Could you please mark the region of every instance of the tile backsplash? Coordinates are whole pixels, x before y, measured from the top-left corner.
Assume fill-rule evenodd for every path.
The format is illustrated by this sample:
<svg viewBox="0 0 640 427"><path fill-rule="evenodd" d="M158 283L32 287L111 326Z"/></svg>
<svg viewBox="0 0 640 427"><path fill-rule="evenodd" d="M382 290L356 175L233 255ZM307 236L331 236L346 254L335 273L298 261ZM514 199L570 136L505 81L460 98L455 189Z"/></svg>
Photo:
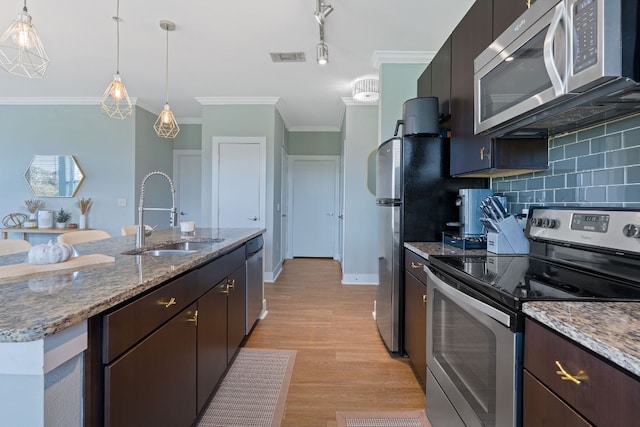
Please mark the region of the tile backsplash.
<svg viewBox="0 0 640 427"><path fill-rule="evenodd" d="M629 207L640 208L640 114L572 133L549 138L549 170L502 178L492 178L491 185L495 192L507 196L509 212L518 213L532 205L592 206Z"/></svg>

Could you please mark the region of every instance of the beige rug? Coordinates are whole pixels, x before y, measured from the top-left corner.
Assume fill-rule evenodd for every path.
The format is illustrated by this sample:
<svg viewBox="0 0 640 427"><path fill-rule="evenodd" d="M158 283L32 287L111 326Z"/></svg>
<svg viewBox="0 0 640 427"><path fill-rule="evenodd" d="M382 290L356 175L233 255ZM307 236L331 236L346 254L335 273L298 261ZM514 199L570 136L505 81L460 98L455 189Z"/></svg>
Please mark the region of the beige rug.
<svg viewBox="0 0 640 427"><path fill-rule="evenodd" d="M431 427L424 410L418 411L368 412L336 412L337 423L337 427Z"/></svg>
<svg viewBox="0 0 640 427"><path fill-rule="evenodd" d="M248 349L242 348L227 372L214 396L197 423L197 427L276 427L280 426L284 411L286 398L296 356L296 350L278 350Z"/></svg>

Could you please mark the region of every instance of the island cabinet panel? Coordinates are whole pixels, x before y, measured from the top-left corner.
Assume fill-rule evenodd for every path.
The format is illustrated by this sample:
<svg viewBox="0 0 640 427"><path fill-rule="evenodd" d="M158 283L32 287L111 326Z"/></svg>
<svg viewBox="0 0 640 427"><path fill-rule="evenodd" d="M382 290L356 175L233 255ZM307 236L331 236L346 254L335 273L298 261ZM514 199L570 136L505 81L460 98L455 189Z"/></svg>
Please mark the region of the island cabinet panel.
<svg viewBox="0 0 640 427"><path fill-rule="evenodd" d="M598 426L626 426L637 425L640 418L640 382L636 376L601 358L582 346L532 320L527 320L525 327L525 347L524 366L526 371L548 389L548 391L566 403L589 422ZM550 398L540 393L528 391L526 387L523 395L524 403L523 419L525 427L539 425L529 419L535 420L535 415L526 408L534 408L541 404L535 400ZM552 420L553 425L564 425L558 420ZM567 377L573 376L579 384Z"/></svg>
<svg viewBox="0 0 640 427"><path fill-rule="evenodd" d="M217 285L198 300L198 311L197 384L197 411L201 411L208 400L210 395L223 375L227 367L227 292L227 280L223 279Z"/></svg>
<svg viewBox="0 0 640 427"><path fill-rule="evenodd" d="M427 313L426 308L426 283L427 279L424 267L426 260L413 252L405 249L404 295L404 349L424 391L426 387L426 317Z"/></svg>
<svg viewBox="0 0 640 427"><path fill-rule="evenodd" d="M103 361L108 363L147 335L163 323L174 316L198 298L197 284L197 276L195 272L190 272L183 276L111 313L104 316L104 324L103 331L105 339Z"/></svg>
<svg viewBox="0 0 640 427"><path fill-rule="evenodd" d="M196 326L193 320L196 310L196 304L192 304L160 328L113 362L105 367L105 427L120 427L189 426L196 420Z"/></svg>
<svg viewBox="0 0 640 427"><path fill-rule="evenodd" d="M238 350L245 337L246 305L246 269L244 264L231 273L227 279L228 292L227 296L228 318L227 326L228 330L227 362L230 363Z"/></svg>

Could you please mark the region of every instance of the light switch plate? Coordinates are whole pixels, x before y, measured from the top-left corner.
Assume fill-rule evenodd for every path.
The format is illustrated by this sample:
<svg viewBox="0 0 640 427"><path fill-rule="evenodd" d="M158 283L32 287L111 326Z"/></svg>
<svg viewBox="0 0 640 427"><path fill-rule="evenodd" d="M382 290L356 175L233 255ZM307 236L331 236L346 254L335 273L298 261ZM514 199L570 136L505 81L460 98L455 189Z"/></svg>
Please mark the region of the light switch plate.
<svg viewBox="0 0 640 427"><path fill-rule="evenodd" d="M126 207L127 203L126 198L118 198L117 201L117 206L120 207Z"/></svg>

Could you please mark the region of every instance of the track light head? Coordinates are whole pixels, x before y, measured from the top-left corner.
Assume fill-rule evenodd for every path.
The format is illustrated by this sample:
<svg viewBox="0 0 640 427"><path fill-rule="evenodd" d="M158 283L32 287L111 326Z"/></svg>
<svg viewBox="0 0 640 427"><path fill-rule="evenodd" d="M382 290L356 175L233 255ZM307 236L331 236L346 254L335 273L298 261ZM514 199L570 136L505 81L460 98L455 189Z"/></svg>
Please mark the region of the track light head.
<svg viewBox="0 0 640 427"><path fill-rule="evenodd" d="M328 48L324 42L320 42L322 43L317 44L316 48L317 50L317 63L320 65L324 65L328 63L329 61L329 55Z"/></svg>
<svg viewBox="0 0 640 427"><path fill-rule="evenodd" d="M316 11L314 12L314 16L319 25L324 25L326 17L334 10L332 6L330 5L326 5L323 3L319 3Z"/></svg>

